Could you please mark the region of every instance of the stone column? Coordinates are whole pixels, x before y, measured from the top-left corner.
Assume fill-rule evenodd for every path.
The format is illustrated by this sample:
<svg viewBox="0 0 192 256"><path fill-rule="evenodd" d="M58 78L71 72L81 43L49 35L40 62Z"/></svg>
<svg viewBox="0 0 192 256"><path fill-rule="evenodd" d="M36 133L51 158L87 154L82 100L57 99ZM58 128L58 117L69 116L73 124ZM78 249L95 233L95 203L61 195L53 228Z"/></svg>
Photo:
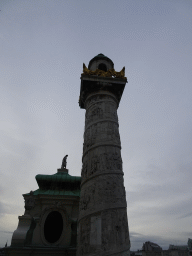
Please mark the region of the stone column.
<svg viewBox="0 0 192 256"><path fill-rule="evenodd" d="M102 89L102 83L97 81L97 90L93 85L91 90L84 97L83 106L86 110L83 152L82 163L83 161L82 174L80 204L80 209L78 225L78 245L77 256L88 255L129 255L130 244L129 237L126 203L126 199L123 176L121 153L121 145L119 133L119 128L117 112L118 105L120 100L111 89L112 84L108 85L110 89L98 90L98 86ZM81 95L85 95L82 91ZM97 80L102 80L98 78Z"/></svg>

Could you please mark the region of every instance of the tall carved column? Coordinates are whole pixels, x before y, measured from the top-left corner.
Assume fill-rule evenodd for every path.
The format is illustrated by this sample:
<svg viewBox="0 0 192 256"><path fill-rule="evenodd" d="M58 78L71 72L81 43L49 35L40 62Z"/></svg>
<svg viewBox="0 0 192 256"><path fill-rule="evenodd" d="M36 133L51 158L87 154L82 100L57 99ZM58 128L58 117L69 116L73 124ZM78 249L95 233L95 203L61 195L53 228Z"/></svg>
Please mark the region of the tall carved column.
<svg viewBox="0 0 192 256"><path fill-rule="evenodd" d="M119 133L119 128L117 110L121 96L123 92L125 84L127 81L125 77L119 78L114 77L117 72L113 71L113 77L104 77L108 70L112 70L113 66L113 62L105 56L100 54L91 60L89 64L90 74L84 69L81 79L80 108L86 108L84 139L82 163L83 161L81 186L80 207L78 229L78 245L77 256L88 255L129 255L130 245L127 216L125 191L123 177L121 153L121 145ZM98 67L102 67L101 71L96 77L94 71Z"/></svg>

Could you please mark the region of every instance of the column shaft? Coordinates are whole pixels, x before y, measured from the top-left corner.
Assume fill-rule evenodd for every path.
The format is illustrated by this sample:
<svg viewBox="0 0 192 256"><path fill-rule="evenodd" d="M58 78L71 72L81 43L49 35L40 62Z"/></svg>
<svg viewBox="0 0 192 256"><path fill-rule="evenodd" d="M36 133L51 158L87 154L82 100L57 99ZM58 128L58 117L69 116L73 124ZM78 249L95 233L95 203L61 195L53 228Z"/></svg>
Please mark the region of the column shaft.
<svg viewBox="0 0 192 256"><path fill-rule="evenodd" d="M119 132L118 118L117 113L118 101L115 95L107 91L101 91L90 94L86 99L85 104L86 113L85 120L85 126L82 163L83 161L82 174L80 205L78 239L78 247L77 256L88 255L129 255L129 246L130 248L127 216L125 191L123 177L121 153L121 146Z"/></svg>

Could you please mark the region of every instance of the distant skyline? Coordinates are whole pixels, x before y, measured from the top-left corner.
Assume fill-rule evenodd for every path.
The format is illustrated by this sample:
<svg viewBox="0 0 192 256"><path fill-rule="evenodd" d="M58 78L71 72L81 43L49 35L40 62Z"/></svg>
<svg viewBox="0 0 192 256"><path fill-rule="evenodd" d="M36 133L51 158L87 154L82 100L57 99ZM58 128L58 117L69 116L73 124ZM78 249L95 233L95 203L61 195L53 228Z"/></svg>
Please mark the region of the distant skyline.
<svg viewBox="0 0 192 256"><path fill-rule="evenodd" d="M125 65L125 73L128 80L118 110L120 138L121 138L124 179L127 201L127 207L131 245L131 250L141 249L144 242L149 241L159 244L164 250L171 244L179 245L187 244L188 238L192 238L192 189L191 185L192 175L192 85L192 2L187 0L135 0L85 1L17 0L0 0L0 42L1 46L0 77L0 112L1 116L0 149L0 248L8 241L10 246L12 235L18 224L18 217L24 214L24 201L22 195L38 188L35 178L36 174L54 174L61 165L63 156L69 154L67 166L71 175L80 176L81 172L85 110L79 108L80 78L84 63L88 66L89 61L97 54L102 53L113 61L115 70L120 71Z"/></svg>

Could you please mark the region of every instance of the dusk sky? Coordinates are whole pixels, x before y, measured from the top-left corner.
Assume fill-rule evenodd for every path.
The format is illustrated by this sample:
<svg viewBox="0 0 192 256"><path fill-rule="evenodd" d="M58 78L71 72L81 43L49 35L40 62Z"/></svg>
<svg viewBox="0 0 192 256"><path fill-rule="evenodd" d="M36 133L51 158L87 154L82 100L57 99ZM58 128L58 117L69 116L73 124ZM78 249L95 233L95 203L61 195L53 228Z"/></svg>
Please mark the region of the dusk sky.
<svg viewBox="0 0 192 256"><path fill-rule="evenodd" d="M102 53L113 61L115 70L120 71L125 65L125 73L128 80L118 109L119 125L122 149L123 168L127 202L127 208L131 245L131 250L141 249L143 242L150 241L158 244L166 250L170 244L186 245L188 238L192 238L192 92L192 0L184 0L76 0L0 0L0 43L1 47L0 66L0 211L0 247L11 243L12 234L18 226L18 216L24 215L24 201L22 195L38 188L35 178L36 174L54 174L61 165L63 156L68 154L67 167L71 175L80 176L81 172L85 110L79 108L80 78L84 63L88 66L89 61L97 54Z"/></svg>

